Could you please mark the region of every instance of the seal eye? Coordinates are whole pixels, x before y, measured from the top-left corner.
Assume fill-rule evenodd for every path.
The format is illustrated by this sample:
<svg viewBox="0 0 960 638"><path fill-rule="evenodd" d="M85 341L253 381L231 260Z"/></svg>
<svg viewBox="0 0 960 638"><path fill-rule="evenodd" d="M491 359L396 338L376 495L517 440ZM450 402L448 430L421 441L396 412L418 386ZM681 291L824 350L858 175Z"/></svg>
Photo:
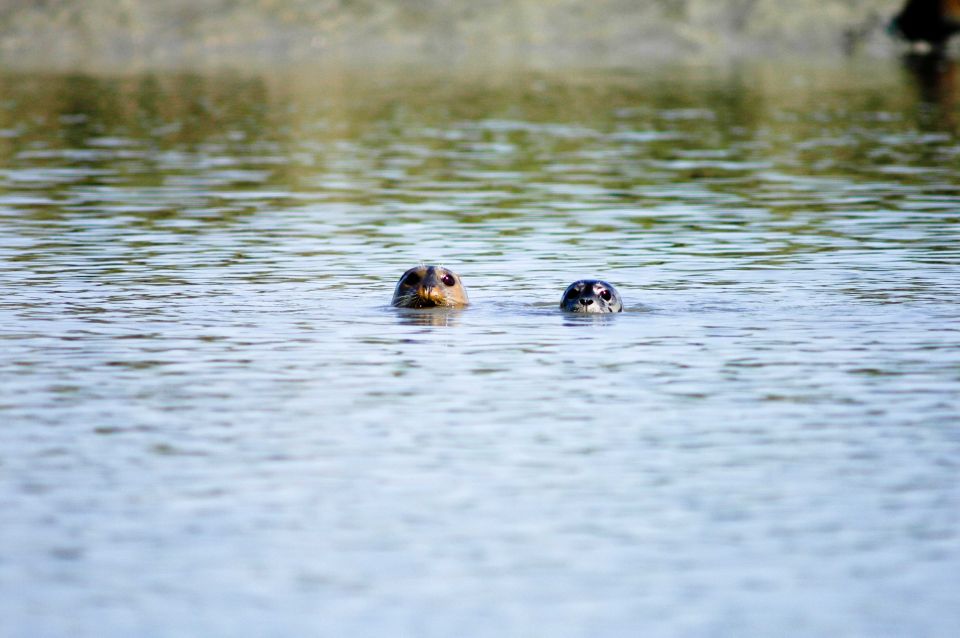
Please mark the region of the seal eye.
<svg viewBox="0 0 960 638"><path fill-rule="evenodd" d="M599 294L600 298L604 300L605 301L610 301L612 297L612 295L610 291L606 289L602 289Z"/></svg>
<svg viewBox="0 0 960 638"><path fill-rule="evenodd" d="M411 273L404 279L404 285L410 286L415 285L420 281L420 276L416 273Z"/></svg>
<svg viewBox="0 0 960 638"><path fill-rule="evenodd" d="M453 286L455 283L455 279L452 274L446 273L441 278L442 283L447 286Z"/></svg>

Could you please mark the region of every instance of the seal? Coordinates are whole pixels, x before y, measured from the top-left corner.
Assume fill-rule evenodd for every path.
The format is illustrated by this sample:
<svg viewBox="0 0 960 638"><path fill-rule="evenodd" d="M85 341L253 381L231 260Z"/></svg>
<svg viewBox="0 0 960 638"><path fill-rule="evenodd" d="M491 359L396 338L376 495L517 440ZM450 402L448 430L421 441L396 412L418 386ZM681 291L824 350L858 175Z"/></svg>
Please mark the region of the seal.
<svg viewBox="0 0 960 638"><path fill-rule="evenodd" d="M622 300L617 290L609 283L599 280L578 280L569 285L563 295L560 305L561 309L568 312L583 313L611 313L622 312Z"/></svg>
<svg viewBox="0 0 960 638"><path fill-rule="evenodd" d="M460 277L455 273L443 267L421 265L408 270L403 274L398 282L391 302L393 306L405 308L430 308L435 307L458 308L468 305L468 298Z"/></svg>

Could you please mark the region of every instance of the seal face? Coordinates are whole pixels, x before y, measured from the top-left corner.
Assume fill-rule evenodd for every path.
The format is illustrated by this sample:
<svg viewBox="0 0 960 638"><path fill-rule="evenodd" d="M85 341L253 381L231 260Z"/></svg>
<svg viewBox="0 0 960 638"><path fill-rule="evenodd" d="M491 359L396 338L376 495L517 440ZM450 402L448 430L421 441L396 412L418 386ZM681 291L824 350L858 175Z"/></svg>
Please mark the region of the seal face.
<svg viewBox="0 0 960 638"><path fill-rule="evenodd" d="M578 280L568 286L563 295L560 305L561 309L568 312L583 313L611 313L622 312L622 300L617 290L609 283L599 280Z"/></svg>
<svg viewBox="0 0 960 638"><path fill-rule="evenodd" d="M407 270L401 277L396 286L392 301L392 306L407 308L428 308L437 307L458 308L468 305L468 299L460 277L448 269L437 266L419 266Z"/></svg>

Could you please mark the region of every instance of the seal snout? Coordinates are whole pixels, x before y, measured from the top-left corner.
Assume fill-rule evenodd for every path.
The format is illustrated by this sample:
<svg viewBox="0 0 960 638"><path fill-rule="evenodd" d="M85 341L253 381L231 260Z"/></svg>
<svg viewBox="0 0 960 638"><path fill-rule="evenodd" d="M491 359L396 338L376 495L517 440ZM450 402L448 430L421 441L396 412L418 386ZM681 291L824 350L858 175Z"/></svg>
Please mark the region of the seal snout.
<svg viewBox="0 0 960 638"><path fill-rule="evenodd" d="M431 285L432 286L422 286L417 289L417 294L421 300L437 305L442 305L443 300L444 300L442 292L436 287Z"/></svg>
<svg viewBox="0 0 960 638"><path fill-rule="evenodd" d="M578 300L580 305L585 307L589 306L593 304L593 300L589 298L584 298L582 297Z"/></svg>

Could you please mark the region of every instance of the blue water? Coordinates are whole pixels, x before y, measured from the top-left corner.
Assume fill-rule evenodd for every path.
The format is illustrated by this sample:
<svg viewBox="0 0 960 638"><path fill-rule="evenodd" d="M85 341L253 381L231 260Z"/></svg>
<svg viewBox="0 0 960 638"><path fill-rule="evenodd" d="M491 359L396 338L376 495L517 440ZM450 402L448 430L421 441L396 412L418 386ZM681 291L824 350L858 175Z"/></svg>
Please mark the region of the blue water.
<svg viewBox="0 0 960 638"><path fill-rule="evenodd" d="M960 636L960 242L960 147L951 85L940 77L914 76L892 61L835 69L776 66L496 77L208 74L127 76L1 75L0 83L0 636L110 636ZM397 277L419 261L443 264L461 274L473 303L463 311L408 312L388 306ZM627 310L616 316L573 318L556 309L565 285L580 277L601 277L618 286Z"/></svg>

